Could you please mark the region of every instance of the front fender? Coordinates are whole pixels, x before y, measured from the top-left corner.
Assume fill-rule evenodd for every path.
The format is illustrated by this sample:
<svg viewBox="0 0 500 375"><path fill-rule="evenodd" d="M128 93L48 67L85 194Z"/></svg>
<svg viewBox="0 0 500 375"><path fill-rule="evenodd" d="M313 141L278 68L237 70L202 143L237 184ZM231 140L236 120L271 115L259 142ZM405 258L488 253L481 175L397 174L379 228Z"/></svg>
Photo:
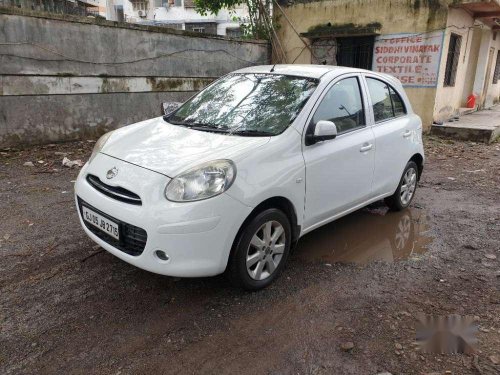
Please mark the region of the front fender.
<svg viewBox="0 0 500 375"><path fill-rule="evenodd" d="M290 128L282 134L273 138L266 145L262 146L254 153L237 163L237 177L233 185L226 193L246 206L254 208L267 199L275 197L283 197L289 200L294 207L297 217L297 224L302 226L304 211L304 200L306 183L305 178L305 165L301 148L301 138L295 129Z"/></svg>

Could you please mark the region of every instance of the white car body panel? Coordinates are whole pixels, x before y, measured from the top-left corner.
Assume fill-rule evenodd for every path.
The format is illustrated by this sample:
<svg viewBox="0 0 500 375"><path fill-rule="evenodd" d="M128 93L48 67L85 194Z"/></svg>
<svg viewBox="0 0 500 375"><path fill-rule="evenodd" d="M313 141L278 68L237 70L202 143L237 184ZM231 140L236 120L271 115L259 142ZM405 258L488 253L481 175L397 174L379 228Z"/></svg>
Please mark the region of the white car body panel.
<svg viewBox="0 0 500 375"><path fill-rule="evenodd" d="M276 65L272 74L285 74L321 79L316 90L292 124L281 134L270 137L247 137L199 131L167 123L161 118L155 118L116 130L95 158L83 167L75 185L76 206L82 200L113 219L144 229L148 236L143 252L137 256L127 254L96 235L85 226L78 207L81 224L90 238L112 254L129 263L146 270L160 274L183 277L211 276L222 273L226 268L229 256L238 232L255 207L271 198L285 198L293 207L300 236L324 224L375 201L393 194L398 184L405 166L416 153L424 158L421 120L415 115L400 83L392 77L356 69L337 67L302 65ZM307 126L324 93L335 81L353 75L359 77L367 121L366 127L340 135L334 139L306 146L304 142ZM237 167L236 179L230 188L218 196L195 202L171 202L165 198L165 188L172 178L198 164L219 159L231 159ZM406 116L375 124L364 76L374 76L387 82L397 90L404 100L408 112ZM142 202L140 206L118 201L97 191L86 179L88 174L92 174L110 186L124 188L140 196ZM270 73L272 66L242 68L239 73ZM155 250L163 250L169 257L168 262L155 256ZM107 172L114 168L118 170L116 177L107 180ZM373 146L365 151L361 150L367 145Z"/></svg>
<svg viewBox="0 0 500 375"><path fill-rule="evenodd" d="M397 172L403 170L409 159L407 154L411 153L410 157L419 152L413 143L412 136L407 137L406 134L410 133L413 135L422 130L419 121L412 116L405 116L393 120L376 124L372 127L374 135L376 148L375 157L375 164L373 184L373 192L378 195L388 193L392 194L396 189L402 174Z"/></svg>
<svg viewBox="0 0 500 375"><path fill-rule="evenodd" d="M304 210L305 176L305 167L301 149L301 135L291 126L279 136L271 138L270 142L259 148L258 152L252 153L238 164L238 176L233 185L226 193L249 207L255 207L265 200L275 197L283 197L287 199L293 204L297 218L297 225L302 225ZM262 189L263 185L267 188Z"/></svg>
<svg viewBox="0 0 500 375"><path fill-rule="evenodd" d="M81 224L89 237L109 252L125 261L148 271L173 276L195 277L216 275L224 271L233 240L241 224L251 211L250 207L245 206L225 193L217 197L188 204L171 202L164 198L164 189L170 179L163 175L99 153L90 165L86 164L82 169L75 185L76 196L87 204L100 210L113 218L145 229L148 235L146 246L141 256L133 256L115 248L95 235L84 225L80 214ZM117 201L97 192L83 177L90 173L111 184L132 189L142 198L143 206L137 206ZM168 262L160 261L154 254L154 250L163 250L171 257ZM120 170L114 180L106 180L106 172L114 167Z"/></svg>
<svg viewBox="0 0 500 375"><path fill-rule="evenodd" d="M374 148L365 152L361 151L362 147L374 147L374 137L371 127L367 127L337 136L334 140L318 143L308 146L303 146L303 151L306 167L306 179L308 183L306 191L306 204L304 224L304 231L307 232L321 225L350 207L355 206L368 200L371 196L374 162ZM306 129L319 105L331 87L341 80L357 76L348 73L334 76L322 90L309 114L302 132L305 138ZM364 97L364 108L368 107L368 103ZM336 156L332 160L332 155Z"/></svg>
<svg viewBox="0 0 500 375"><path fill-rule="evenodd" d="M371 77L381 79L389 83L400 95L404 101L407 108L408 115L376 123L374 121L371 99L367 96L368 102L369 124L373 130L375 141L375 163L373 185L372 189L375 196L391 194L395 191L401 177L401 172L412 155L419 154L424 155L423 151L421 134L422 132L422 126L420 118L412 112L411 104L400 82L393 77L383 74L368 73L361 75L366 78ZM365 81L363 81L366 92L368 88Z"/></svg>
<svg viewBox="0 0 500 375"><path fill-rule="evenodd" d="M366 145L374 145L373 131L368 127L357 131L339 136L332 142L322 142L306 147L304 154L306 166L306 175L307 187L306 191L305 230L307 231L316 224L321 223L351 207L367 201L371 196L374 162L374 154L372 150L365 152L359 150ZM339 159L334 161L330 158L333 152Z"/></svg>
<svg viewBox="0 0 500 375"><path fill-rule="evenodd" d="M253 150L269 141L270 137L246 137L228 136L223 134L194 131L181 126L172 125L164 121L162 116L130 126L121 129L113 134L106 144L102 152L108 155L168 176L173 177L191 167L207 161L218 159L231 159L235 161L245 155L247 150Z"/></svg>

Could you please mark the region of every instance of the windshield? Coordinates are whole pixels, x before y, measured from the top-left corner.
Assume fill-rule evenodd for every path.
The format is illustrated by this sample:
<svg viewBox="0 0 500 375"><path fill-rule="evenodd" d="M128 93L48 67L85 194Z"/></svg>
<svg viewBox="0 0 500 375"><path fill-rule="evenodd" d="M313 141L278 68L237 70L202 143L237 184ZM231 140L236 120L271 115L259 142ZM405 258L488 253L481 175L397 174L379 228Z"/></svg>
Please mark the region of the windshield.
<svg viewBox="0 0 500 375"><path fill-rule="evenodd" d="M232 74L221 79L189 100L171 115L167 119L170 123L188 126L201 130L226 132L241 135L276 135L281 133L291 124L316 88L318 81L314 79L274 74Z"/></svg>

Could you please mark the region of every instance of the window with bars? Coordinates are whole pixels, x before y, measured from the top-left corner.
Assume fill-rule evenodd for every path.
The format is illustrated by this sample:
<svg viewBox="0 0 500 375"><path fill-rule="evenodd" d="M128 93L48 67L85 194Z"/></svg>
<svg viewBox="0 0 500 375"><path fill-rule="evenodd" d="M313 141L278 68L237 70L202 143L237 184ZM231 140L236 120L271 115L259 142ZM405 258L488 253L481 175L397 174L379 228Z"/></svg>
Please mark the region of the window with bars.
<svg viewBox="0 0 500 375"><path fill-rule="evenodd" d="M373 36L366 36L362 37L347 37L337 38L337 50L336 58L338 66L344 66L371 70L372 68L373 53L375 37Z"/></svg>
<svg viewBox="0 0 500 375"><path fill-rule="evenodd" d="M497 84L500 78L500 51L497 51L497 56L495 68L493 78L493 84Z"/></svg>
<svg viewBox="0 0 500 375"><path fill-rule="evenodd" d="M148 5L146 1L133 1L132 4L133 10L136 11L145 11L148 9Z"/></svg>
<svg viewBox="0 0 500 375"><path fill-rule="evenodd" d="M460 35L454 34L452 33L450 37L449 47L448 51L445 74L444 86L452 87L455 85L457 69L460 55L461 44L462 38Z"/></svg>

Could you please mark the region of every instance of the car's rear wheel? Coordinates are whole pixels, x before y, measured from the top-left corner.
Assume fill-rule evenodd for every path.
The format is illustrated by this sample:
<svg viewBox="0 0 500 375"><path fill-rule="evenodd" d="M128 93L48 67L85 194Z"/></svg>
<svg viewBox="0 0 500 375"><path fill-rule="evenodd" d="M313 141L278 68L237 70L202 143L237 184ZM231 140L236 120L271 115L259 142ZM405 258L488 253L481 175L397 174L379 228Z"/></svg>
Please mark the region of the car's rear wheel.
<svg viewBox="0 0 500 375"><path fill-rule="evenodd" d="M235 244L229 265L229 275L234 284L248 290L256 290L264 288L270 284L278 277L285 265L290 251L291 239L291 228L290 223L287 217L281 210L272 208L264 211L255 216L242 230Z"/></svg>
<svg viewBox="0 0 500 375"><path fill-rule="evenodd" d="M418 167L416 163L410 160L406 166L397 189L395 193L391 196L385 199L386 204L388 205L390 209L397 211L401 211L409 206L414 197L417 186L418 178Z"/></svg>

